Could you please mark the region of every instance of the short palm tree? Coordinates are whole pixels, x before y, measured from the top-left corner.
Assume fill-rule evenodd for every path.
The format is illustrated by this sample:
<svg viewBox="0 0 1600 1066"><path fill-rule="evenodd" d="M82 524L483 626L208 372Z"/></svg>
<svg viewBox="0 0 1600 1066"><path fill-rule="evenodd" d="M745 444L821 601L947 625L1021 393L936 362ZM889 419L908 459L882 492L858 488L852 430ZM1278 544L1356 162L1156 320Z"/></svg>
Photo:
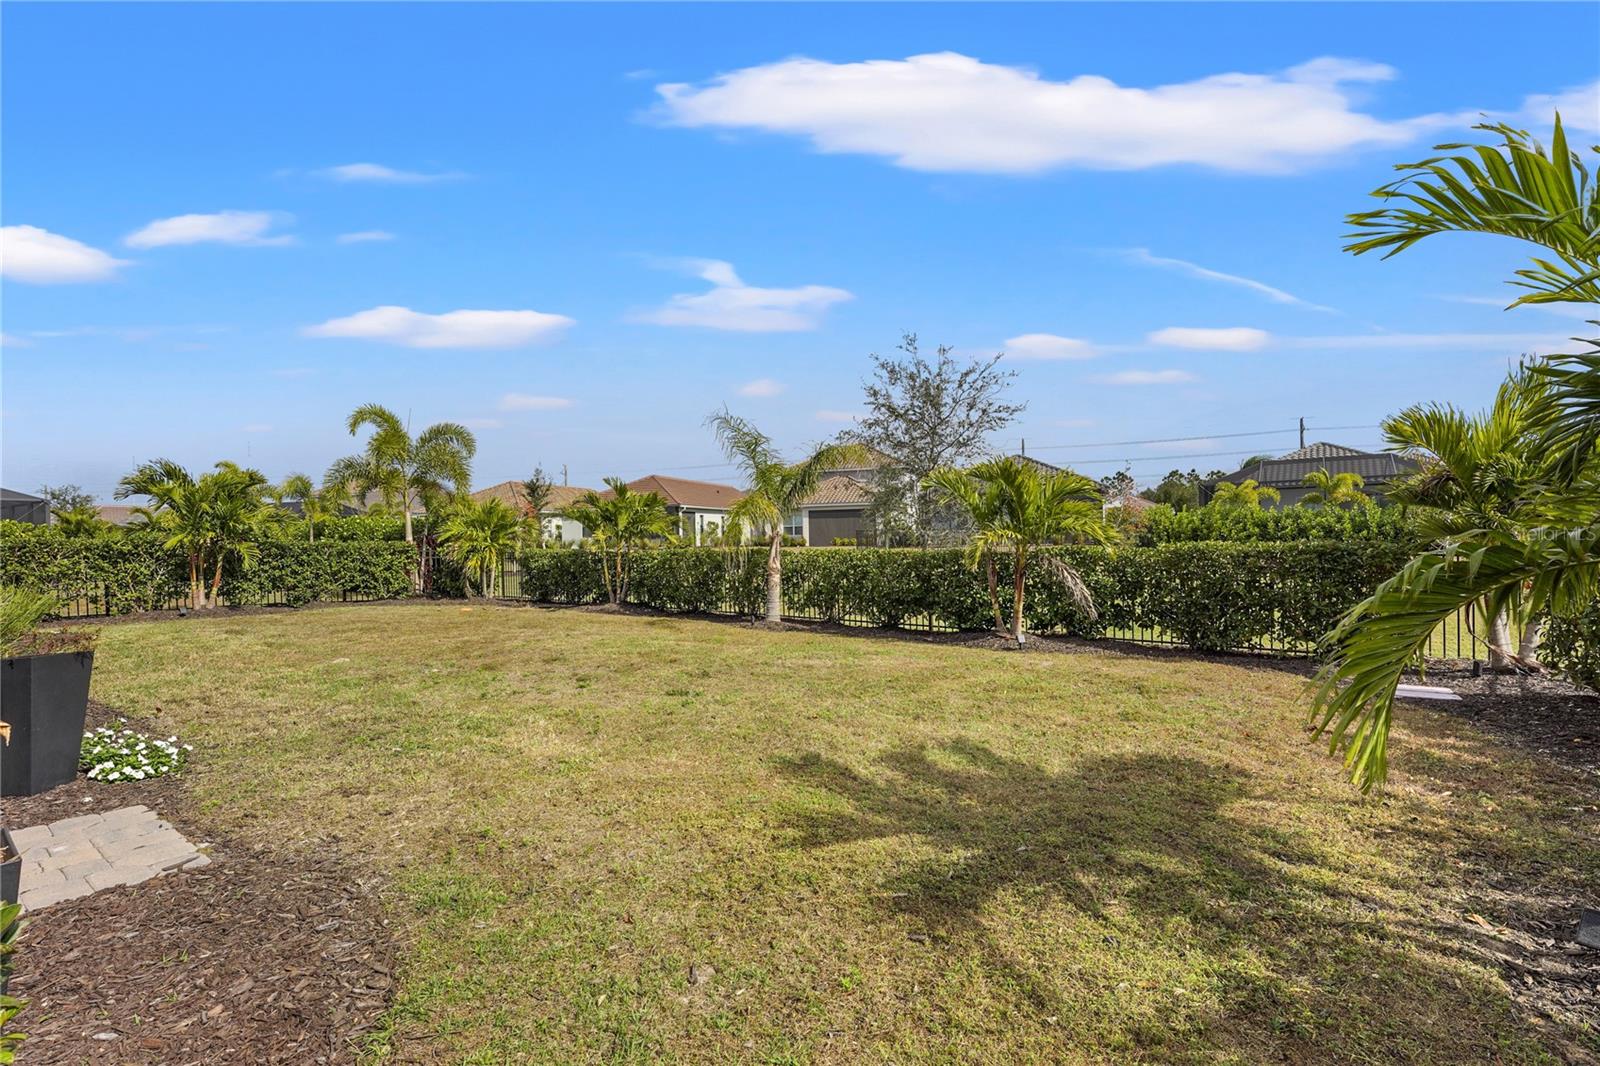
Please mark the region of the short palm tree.
<svg viewBox="0 0 1600 1066"><path fill-rule="evenodd" d="M1306 475L1302 482L1311 489L1304 494L1299 502L1308 506L1328 505L1333 506L1360 506L1370 501L1363 491L1364 480L1360 475L1352 472L1331 473L1328 469L1323 468Z"/></svg>
<svg viewBox="0 0 1600 1066"><path fill-rule="evenodd" d="M1313 707L1313 724L1336 752L1342 745L1352 778L1365 790L1382 783L1387 771L1387 742L1396 686L1405 669L1417 662L1436 625L1469 603L1484 603L1493 615L1518 604L1526 614L1584 607L1600 594L1600 508L1595 505L1600 463L1600 342L1590 341L1586 353L1556 357L1531 371L1550 382L1550 394L1530 430L1550 455L1550 479L1543 485L1522 485L1515 529L1486 514L1419 555L1347 614L1326 640L1329 652ZM1357 254L1380 249L1390 256L1438 232L1472 232L1514 237L1541 247L1550 258L1536 257L1510 283L1527 291L1514 303L1568 302L1600 306L1600 207L1593 175L1568 147L1558 114L1549 152L1526 133L1500 124L1478 127L1498 135L1498 145L1441 145L1438 150L1460 153L1399 166L1405 177L1376 191L1384 208L1348 217L1356 229L1346 250Z"/></svg>
<svg viewBox="0 0 1600 1066"><path fill-rule="evenodd" d="M308 543L315 543L316 523L337 514L344 501L340 497L348 498L348 492L342 482L330 483L321 490L317 489L310 477L302 473L295 473L288 476L277 488L275 495L283 499L291 499L299 502L301 515L307 524Z"/></svg>
<svg viewBox="0 0 1600 1066"><path fill-rule="evenodd" d="M672 532L673 524L664 500L657 493L635 493L621 478L606 478L608 491L604 493L589 491L563 511L563 515L581 524L590 531L592 540L602 557L602 574L610 603L617 606L626 603L628 587L630 554L634 548L652 539L665 537Z"/></svg>
<svg viewBox="0 0 1600 1066"><path fill-rule="evenodd" d="M1093 614L1094 605L1080 574L1058 556L1038 556L1038 549L1049 544L1082 543L1110 544L1116 539L1115 529L1103 519L1098 483L1068 470L1048 474L1034 464L1010 457L983 462L964 472L941 470L929 476L928 484L962 506L979 505L968 512L976 527L969 550L979 553L1007 552L1011 555L1013 582L1011 636L1019 646L1025 642L1025 585L1029 563L1037 555L1087 613ZM971 492L949 493L961 476L976 483Z"/></svg>
<svg viewBox="0 0 1600 1066"><path fill-rule="evenodd" d="M500 500L491 498L480 502L468 501L453 508L440 525L438 535L443 553L477 578L480 591L485 598L493 595L496 578L507 553L515 550L519 541L521 522L517 512Z"/></svg>
<svg viewBox="0 0 1600 1066"><path fill-rule="evenodd" d="M1245 479L1237 484L1225 481L1217 483L1209 505L1223 510L1259 510L1264 502L1276 502L1281 498L1278 490L1269 486L1261 486L1253 479Z"/></svg>
<svg viewBox="0 0 1600 1066"><path fill-rule="evenodd" d="M991 528L1000 520L1001 510L1000 488L995 482L980 481L965 470L947 467L934 470L925 480L925 484L940 502L957 507L967 515L975 532ZM997 561L993 543L974 535L968 542L964 553L969 566L985 566L986 584L996 633L1007 633L1000 603Z"/></svg>
<svg viewBox="0 0 1600 1066"><path fill-rule="evenodd" d="M75 538L95 536L115 528L101 517L95 507L81 505L76 507L51 512L56 526L64 536Z"/></svg>
<svg viewBox="0 0 1600 1066"><path fill-rule="evenodd" d="M413 512L418 505L425 509L442 504L447 498L464 496L469 486L476 443L473 433L459 423L445 422L434 424L412 438L405 423L392 411L380 404L366 404L353 411L346 424L352 437L363 427L373 428L362 454L339 459L328 470L325 482L349 485L361 497L374 490L381 492L386 507L403 507L406 542L414 542Z"/></svg>
<svg viewBox="0 0 1600 1066"><path fill-rule="evenodd" d="M817 446L805 460L790 465L777 452L769 438L744 419L734 416L725 408L706 419L728 458L740 466L748 488L729 510L727 525L748 528L766 536L769 542L765 618L768 623L781 623L782 601L781 588L783 524L816 491L826 471L866 461L868 451L861 444L833 443Z"/></svg>
<svg viewBox="0 0 1600 1066"><path fill-rule="evenodd" d="M258 533L274 511L267 499L271 485L259 471L225 461L198 478L172 460L156 459L141 465L120 481L115 497L148 496L150 504L134 508L136 520L164 534L166 548L184 551L189 566L189 603L193 608L217 606L224 566L228 557L236 555L244 566L252 566L259 555ZM206 571L212 570L209 595L206 591Z"/></svg>

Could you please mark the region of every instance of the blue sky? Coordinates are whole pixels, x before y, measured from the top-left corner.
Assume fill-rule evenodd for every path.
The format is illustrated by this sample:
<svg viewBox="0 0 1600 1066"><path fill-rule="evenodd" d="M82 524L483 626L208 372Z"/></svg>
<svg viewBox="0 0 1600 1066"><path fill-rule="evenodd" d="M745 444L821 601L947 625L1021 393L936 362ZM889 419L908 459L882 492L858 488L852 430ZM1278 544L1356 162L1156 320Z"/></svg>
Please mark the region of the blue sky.
<svg viewBox="0 0 1600 1066"><path fill-rule="evenodd" d="M1389 262L1340 254L1341 221L1397 163L1462 136L1480 111L1509 116L1542 131L1556 99L1586 144L1600 133L1598 50L1549 44L1600 40L1600 9L1592 5L983 5L11 5L3 11L4 333L0 478L13 489L72 480L104 496L132 462L161 454L201 467L222 458L251 461L272 476L322 469L355 446L341 422L355 404L382 401L414 421L464 420L479 433L478 485L566 465L574 485L653 472L728 478L702 419L725 401L791 448L835 434L859 408L860 380L906 329L973 355L1005 349L1028 412L996 445L1074 464L1098 477L1125 464L1144 481L1174 466L1225 467L1248 453L1293 448L1290 428L1302 414L1330 440L1375 446L1382 415L1425 399L1480 406L1519 353L1557 347L1579 322L1547 310L1502 311L1520 250L1492 239L1442 238ZM1193 437L1174 443L1062 446Z"/></svg>

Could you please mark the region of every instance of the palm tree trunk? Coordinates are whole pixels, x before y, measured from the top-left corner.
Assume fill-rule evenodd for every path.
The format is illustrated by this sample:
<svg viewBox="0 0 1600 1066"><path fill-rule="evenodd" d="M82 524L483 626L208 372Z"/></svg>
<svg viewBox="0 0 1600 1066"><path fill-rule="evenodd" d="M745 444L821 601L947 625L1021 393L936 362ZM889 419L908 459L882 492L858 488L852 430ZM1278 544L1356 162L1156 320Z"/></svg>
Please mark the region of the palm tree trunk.
<svg viewBox="0 0 1600 1066"><path fill-rule="evenodd" d="M404 520L405 542L414 544L413 523L409 498L403 501L404 512Z"/></svg>
<svg viewBox="0 0 1600 1066"><path fill-rule="evenodd" d="M1005 634L1006 628L1001 610L998 592L998 576L997 565L992 551L985 553L987 568L987 581L988 593L994 619L994 626L996 633Z"/></svg>
<svg viewBox="0 0 1600 1066"><path fill-rule="evenodd" d="M1530 668L1536 668L1540 666L1538 659L1539 648L1542 635L1542 621L1536 617L1528 621L1524 626L1521 633L1518 652L1518 658L1522 666Z"/></svg>
<svg viewBox="0 0 1600 1066"><path fill-rule="evenodd" d="M1512 669L1511 650L1512 641L1508 619L1503 610L1494 614L1490 624L1487 642L1489 647L1489 666L1492 671L1507 671Z"/></svg>
<svg viewBox="0 0 1600 1066"><path fill-rule="evenodd" d="M202 580L200 576L200 562L197 554L191 551L188 556L189 566L189 603L190 609L198 609L203 605L201 596Z"/></svg>
<svg viewBox="0 0 1600 1066"><path fill-rule="evenodd" d="M781 551L782 535L781 527L772 534L767 570L766 621L770 623L781 623Z"/></svg>
<svg viewBox="0 0 1600 1066"><path fill-rule="evenodd" d="M222 576L225 552L219 550L217 557L213 581L211 587L208 606L215 609L218 605L219 592Z"/></svg>
<svg viewBox="0 0 1600 1066"><path fill-rule="evenodd" d="M1025 588L1025 551L1019 544L1014 556L1015 571L1012 628L1012 635L1016 643L1020 646L1025 642L1023 619Z"/></svg>
<svg viewBox="0 0 1600 1066"><path fill-rule="evenodd" d="M616 604L620 606L626 603L627 591L627 557L628 547L625 542L618 550L617 561L617 574L616 581L617 597Z"/></svg>

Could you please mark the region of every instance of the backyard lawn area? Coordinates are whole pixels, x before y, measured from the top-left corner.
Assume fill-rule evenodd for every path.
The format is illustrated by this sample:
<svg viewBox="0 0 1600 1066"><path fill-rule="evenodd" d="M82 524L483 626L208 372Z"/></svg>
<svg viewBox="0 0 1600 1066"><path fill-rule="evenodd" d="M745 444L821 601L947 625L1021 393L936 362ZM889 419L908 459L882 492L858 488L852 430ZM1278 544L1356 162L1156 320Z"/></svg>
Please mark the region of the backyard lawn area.
<svg viewBox="0 0 1600 1066"><path fill-rule="evenodd" d="M1471 930L1548 898L1574 898L1600 883L1600 818L1594 784L1427 709L1401 708L1391 783L1383 799L1360 797L1322 748L1306 741L1303 676L1252 664L1100 650L1025 655L945 642L836 635L584 610L425 604L342 608L106 627L96 659L93 697L192 741L188 817L218 834L286 852L330 847L385 875L387 909L404 943L397 998L366 1050L404 1062L646 1062L1555 1062L1596 1035L1519 1007Z"/></svg>

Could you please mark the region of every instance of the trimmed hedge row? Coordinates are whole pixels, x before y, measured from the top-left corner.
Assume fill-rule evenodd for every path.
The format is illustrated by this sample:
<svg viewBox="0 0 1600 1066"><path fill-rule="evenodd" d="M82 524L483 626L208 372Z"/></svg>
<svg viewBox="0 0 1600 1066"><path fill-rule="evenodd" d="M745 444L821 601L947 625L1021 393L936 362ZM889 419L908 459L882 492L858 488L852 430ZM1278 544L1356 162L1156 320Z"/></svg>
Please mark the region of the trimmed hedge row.
<svg viewBox="0 0 1600 1066"><path fill-rule="evenodd" d="M1183 542L1255 542L1349 540L1371 540L1413 544L1417 539L1411 519L1397 506L1331 507L1314 508L1302 506L1274 509L1226 509L1213 506L1176 512L1162 505L1143 513L1134 538L1141 547Z"/></svg>
<svg viewBox="0 0 1600 1066"><path fill-rule="evenodd" d="M1379 542L1177 544L1112 551L1089 547L1049 548L1080 570L1095 599L1099 616L1088 619L1041 567L1029 567L1026 617L1029 630L1096 638L1141 629L1199 650L1218 651L1265 647L1301 649L1315 643L1342 614L1408 558L1403 546ZM783 552L783 597L787 616L887 626L988 629L993 621L982 574L966 566L958 549L794 548ZM675 548L634 552L629 601L667 611L756 614L764 602L765 548ZM539 549L520 556L522 595L546 603L597 603L605 600L599 555L583 549ZM1002 559L1001 580L1009 587L1009 563Z"/></svg>
<svg viewBox="0 0 1600 1066"><path fill-rule="evenodd" d="M67 600L89 599L109 614L163 608L188 594L187 562L182 552L164 548L160 534L130 528L114 536L65 537L57 527L0 521L0 583L55 590ZM224 570L223 597L233 605L276 601L278 596L291 605L348 597L368 599L411 595L417 549L401 541L320 541L315 544L296 541L263 540L257 565L246 569L232 561Z"/></svg>

